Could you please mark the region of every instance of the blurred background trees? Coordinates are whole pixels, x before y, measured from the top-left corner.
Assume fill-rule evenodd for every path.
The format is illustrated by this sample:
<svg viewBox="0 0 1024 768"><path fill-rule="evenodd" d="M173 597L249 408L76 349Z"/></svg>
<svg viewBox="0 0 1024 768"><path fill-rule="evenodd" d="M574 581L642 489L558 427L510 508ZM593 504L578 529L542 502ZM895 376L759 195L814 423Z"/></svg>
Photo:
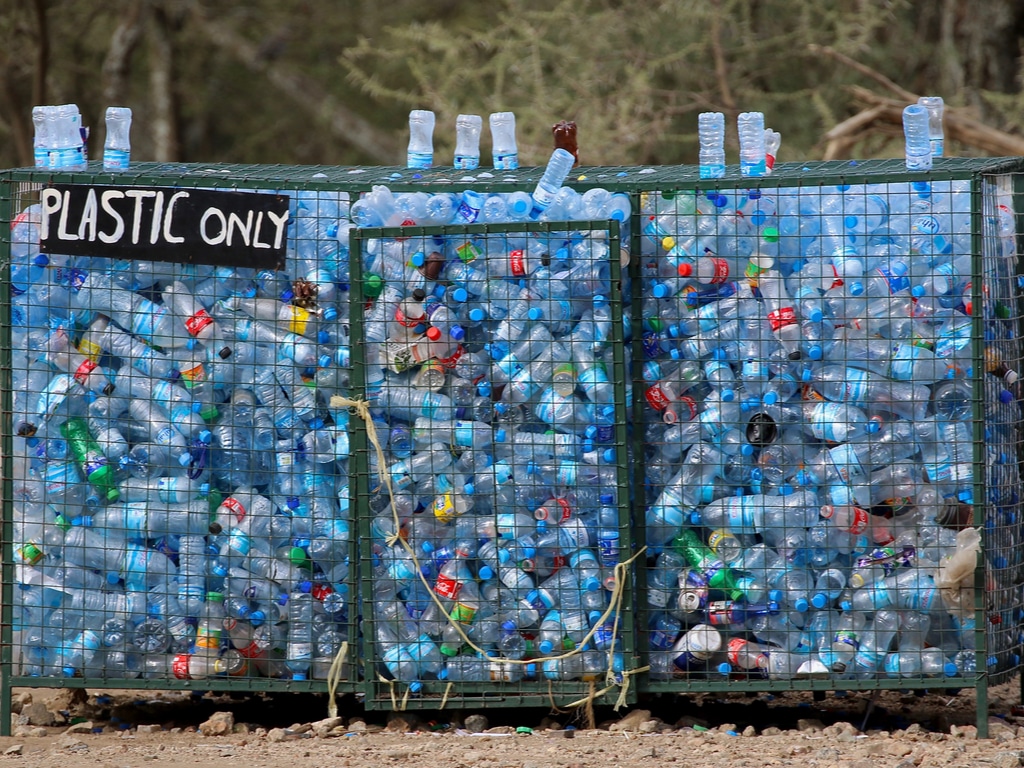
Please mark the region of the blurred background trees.
<svg viewBox="0 0 1024 768"><path fill-rule="evenodd" d="M353 164L402 164L409 108L432 108L438 115L435 143L439 163L451 157L456 114L515 111L523 164L541 163L551 148L550 125L563 118L578 122L584 164L693 163L696 158L696 113L723 110L732 124L738 112L757 109L783 137L781 159L888 156L901 153L897 107L911 94L942 95L960 123L947 141L948 154L1024 154L1023 3L1018 0L855 0L846 3L794 0L503 0L475 4L456 0L108 0L102 4L64 0L13 0L0 7L0 167L31 164L31 108L34 104L76 102L93 133L89 149L101 152L105 106L116 104L133 107L133 157L140 160Z"/></svg>

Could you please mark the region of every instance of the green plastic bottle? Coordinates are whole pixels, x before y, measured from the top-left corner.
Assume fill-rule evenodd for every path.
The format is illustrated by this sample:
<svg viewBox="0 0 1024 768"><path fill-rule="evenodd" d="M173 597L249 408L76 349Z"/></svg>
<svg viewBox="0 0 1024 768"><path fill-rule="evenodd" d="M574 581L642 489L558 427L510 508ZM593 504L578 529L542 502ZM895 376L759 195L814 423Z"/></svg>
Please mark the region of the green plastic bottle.
<svg viewBox="0 0 1024 768"><path fill-rule="evenodd" d="M690 566L700 572L710 588L729 592L731 599L736 600L743 598L745 594L738 584L735 575L704 543L693 530L687 529L672 540L671 545L676 552L686 559Z"/></svg>
<svg viewBox="0 0 1024 768"><path fill-rule="evenodd" d="M109 463L89 431L86 420L80 417L71 417L61 427L61 434L67 440L69 448L79 463L88 482L98 490L108 502L116 502L119 497L119 491L115 484L114 469Z"/></svg>

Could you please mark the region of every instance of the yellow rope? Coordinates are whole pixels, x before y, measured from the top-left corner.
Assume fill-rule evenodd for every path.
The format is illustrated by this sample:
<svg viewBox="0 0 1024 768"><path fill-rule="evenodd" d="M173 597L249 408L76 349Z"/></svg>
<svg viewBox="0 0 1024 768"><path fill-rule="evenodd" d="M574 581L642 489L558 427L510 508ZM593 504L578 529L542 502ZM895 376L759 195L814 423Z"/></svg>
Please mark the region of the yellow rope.
<svg viewBox="0 0 1024 768"><path fill-rule="evenodd" d="M481 656L494 659L502 663L524 665L564 660L581 653L602 625L614 614L612 641L610 645L607 677L613 683L597 693L593 693L570 706L578 706L605 694L619 685L612 670L621 606L628 569L648 548L643 547L626 560L614 565L615 584L607 608L576 647L562 654L531 659L515 659L489 656L488 652L474 643L456 620L451 617L424 574L414 548L400 535L401 521L396 505L390 475L385 471L386 458L367 401L335 395L330 398L330 408L351 408L364 422L368 439L375 450L380 475L388 492L395 530L385 541L388 548L400 544L410 556L419 578L433 602L464 643ZM381 681L387 681L391 686L392 705L397 707L393 682L379 675ZM628 676L636 671L623 671L623 685L628 691ZM407 688L402 707L410 694ZM624 703L625 695L620 693L619 699Z"/></svg>
<svg viewBox="0 0 1024 768"><path fill-rule="evenodd" d="M448 682L445 689L444 693L439 706L439 710L443 710L445 707L450 694L454 686L453 682Z"/></svg>
<svg viewBox="0 0 1024 768"><path fill-rule="evenodd" d="M347 655L349 646L348 641L344 641L341 645L338 652L332 661L328 675L328 691L329 695L328 706L328 716L332 718L337 716L337 703L335 697L337 686L342 677L342 672Z"/></svg>

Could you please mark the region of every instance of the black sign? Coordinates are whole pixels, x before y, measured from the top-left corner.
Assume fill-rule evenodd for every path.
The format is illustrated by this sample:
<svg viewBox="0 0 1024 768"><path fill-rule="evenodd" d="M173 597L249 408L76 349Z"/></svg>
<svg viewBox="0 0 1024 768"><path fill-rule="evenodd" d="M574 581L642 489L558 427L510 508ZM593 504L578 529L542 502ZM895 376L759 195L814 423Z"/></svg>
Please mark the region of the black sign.
<svg viewBox="0 0 1024 768"><path fill-rule="evenodd" d="M55 184L41 189L41 252L78 256L95 256L126 260L159 261L275 270L284 268L286 247L289 198L284 195L199 189Z"/></svg>

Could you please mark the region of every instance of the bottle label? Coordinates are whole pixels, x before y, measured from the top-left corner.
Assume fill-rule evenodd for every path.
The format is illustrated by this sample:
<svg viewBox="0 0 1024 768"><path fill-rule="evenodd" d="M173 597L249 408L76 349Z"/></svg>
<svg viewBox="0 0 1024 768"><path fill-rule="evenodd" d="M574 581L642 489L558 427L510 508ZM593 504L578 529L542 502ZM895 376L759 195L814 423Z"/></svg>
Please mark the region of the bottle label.
<svg viewBox="0 0 1024 768"><path fill-rule="evenodd" d="M221 640L222 630L210 625L204 624L200 624L195 642L195 647L214 650L219 649L221 644Z"/></svg>
<svg viewBox="0 0 1024 768"><path fill-rule="evenodd" d="M407 314L401 304L396 307L394 317L395 321L400 325L407 328L413 328L426 321L426 315L422 311L422 306L420 306L421 314L414 316Z"/></svg>
<svg viewBox="0 0 1024 768"><path fill-rule="evenodd" d="M65 401L68 394L76 384L74 377L64 374L59 374L51 380L39 395L36 407L36 415L48 419L53 416Z"/></svg>
<svg viewBox="0 0 1024 768"><path fill-rule="evenodd" d="M16 549L16 553L20 562L30 565L34 565L43 558L43 553L35 543L29 542L22 545Z"/></svg>
<svg viewBox="0 0 1024 768"><path fill-rule="evenodd" d="M734 605L731 601L713 601L708 604L707 609L707 623L713 626L726 626L743 621L738 616L736 622L733 617Z"/></svg>
<svg viewBox="0 0 1024 768"><path fill-rule="evenodd" d="M555 514L549 515L548 520L556 523L554 524L561 524L569 520L572 515L572 509L569 503L566 499L558 497L550 500L546 506ZM550 502L554 502L553 506Z"/></svg>
<svg viewBox="0 0 1024 768"><path fill-rule="evenodd" d="M458 258L463 262L466 263L473 261L482 255L478 248L471 241L467 241L455 249Z"/></svg>
<svg viewBox="0 0 1024 768"><path fill-rule="evenodd" d="M513 170L518 169L518 152L510 152L508 153L492 153L493 167L496 170Z"/></svg>
<svg viewBox="0 0 1024 768"><path fill-rule="evenodd" d="M101 347L86 337L83 337L79 342L77 347L80 353L86 356L95 363L103 356L103 351Z"/></svg>
<svg viewBox="0 0 1024 768"><path fill-rule="evenodd" d="M672 401L657 384L648 388L645 393L645 398L650 406L657 411L664 411Z"/></svg>
<svg viewBox="0 0 1024 768"><path fill-rule="evenodd" d="M97 368L97 364L90 358L87 358L82 361L73 374L73 378L79 383L85 386L87 382L90 373Z"/></svg>
<svg viewBox="0 0 1024 768"><path fill-rule="evenodd" d="M223 507L234 516L237 522L241 523L247 513L245 506L233 496L230 496L223 500L221 506Z"/></svg>
<svg viewBox="0 0 1024 768"><path fill-rule="evenodd" d="M684 421L691 421L697 416L697 402L691 397L683 394L676 402L677 406L683 406L685 409L685 414L676 414L680 417L679 420Z"/></svg>
<svg viewBox="0 0 1024 768"><path fill-rule="evenodd" d="M619 542L620 538L618 532L613 531L609 532L604 531L599 534L598 540L599 554L601 565L607 568L614 567L620 560L620 547Z"/></svg>
<svg viewBox="0 0 1024 768"><path fill-rule="evenodd" d="M191 656L190 654L180 654L174 657L171 666L171 672L176 679L185 680L191 679L189 672L189 663Z"/></svg>
<svg viewBox="0 0 1024 768"><path fill-rule="evenodd" d="M245 532L238 529L232 529L229 535L229 549L241 557L247 556L250 550L250 541L248 536Z"/></svg>
<svg viewBox="0 0 1024 768"><path fill-rule="evenodd" d="M663 630L657 630L650 633L649 638L649 643L652 649L659 650L668 650L674 645L676 638L675 634L667 632Z"/></svg>
<svg viewBox="0 0 1024 768"><path fill-rule="evenodd" d="M525 255L523 250L516 249L509 252L508 257L509 270L511 275L515 277L523 277L526 273Z"/></svg>
<svg viewBox="0 0 1024 768"><path fill-rule="evenodd" d="M865 474L864 468L856 452L854 444L846 443L832 448L827 452L828 460L838 477L845 482L849 482L853 478L861 476Z"/></svg>
<svg viewBox="0 0 1024 768"><path fill-rule="evenodd" d="M857 632L852 630L840 630L835 633L833 637L833 645L844 645L855 649L859 649L859 640Z"/></svg>
<svg viewBox="0 0 1024 768"><path fill-rule="evenodd" d="M708 547L718 556L718 548L724 543L735 538L727 529L718 529L711 532L708 539Z"/></svg>
<svg viewBox="0 0 1024 768"><path fill-rule="evenodd" d="M890 377L898 381L911 381L914 377L914 361L925 354L922 349L913 345L905 344L897 344L892 347L892 354L889 371Z"/></svg>
<svg viewBox="0 0 1024 768"><path fill-rule="evenodd" d="M496 518L496 532L499 538L506 539L516 539L517 523L515 513L499 513Z"/></svg>
<svg viewBox="0 0 1024 768"><path fill-rule="evenodd" d="M707 282L711 284L721 284L727 282L730 275L729 262L725 259L714 257L707 257L713 266L713 275Z"/></svg>
<svg viewBox="0 0 1024 768"><path fill-rule="evenodd" d="M454 600L460 592L462 585L459 581L444 574L440 574L437 578L434 588L435 592L440 596L449 599Z"/></svg>
<svg viewBox="0 0 1024 768"><path fill-rule="evenodd" d="M894 295L906 291L910 291L910 281L908 275L905 273L894 272L886 267L881 267L877 269L878 274L886 280L890 294Z"/></svg>
<svg viewBox="0 0 1024 768"><path fill-rule="evenodd" d="M179 491L178 486L179 477L173 476L157 478L157 491L159 499L166 503L181 503L187 501L187 495L183 490Z"/></svg>
<svg viewBox="0 0 1024 768"><path fill-rule="evenodd" d="M857 404L863 404L866 400L868 389L868 372L857 368L847 367L845 370L845 380L843 384L843 390L842 401Z"/></svg>
<svg viewBox="0 0 1024 768"><path fill-rule="evenodd" d="M105 148L103 156L103 169L108 170L121 171L128 170L130 162L130 150L117 149L111 148Z"/></svg>
<svg viewBox="0 0 1024 768"><path fill-rule="evenodd" d="M432 167L433 156L433 152L410 152L407 153L407 167L411 169L424 169Z"/></svg>
<svg viewBox="0 0 1024 768"><path fill-rule="evenodd" d="M578 473L578 468L576 462L570 461L563 461L558 464L555 478L557 486L571 488L575 486Z"/></svg>
<svg viewBox="0 0 1024 768"><path fill-rule="evenodd" d="M464 198L457 209L457 217L466 223L474 223L478 217L480 212L480 208L473 208ZM456 157L456 162L459 160Z"/></svg>
<svg viewBox="0 0 1024 768"><path fill-rule="evenodd" d="M859 535L865 532L868 527L870 519L869 513L863 508L854 505L852 508L853 512L846 529L850 534Z"/></svg>
<svg viewBox="0 0 1024 768"><path fill-rule="evenodd" d="M770 327L773 332L777 332L782 328L797 323L797 317L793 307L783 307L769 313L767 317Z"/></svg>
<svg viewBox="0 0 1024 768"><path fill-rule="evenodd" d="M311 317L311 313L304 308L293 305L286 305L291 312L291 316L288 327L289 332L301 335L305 335L307 331Z"/></svg>
<svg viewBox="0 0 1024 768"><path fill-rule="evenodd" d="M214 323L213 319L209 314L206 309L202 308L185 320L185 326L188 333L194 337L198 336L205 329Z"/></svg>
<svg viewBox="0 0 1024 768"><path fill-rule="evenodd" d="M910 589L905 592L906 610L915 611L921 613L929 613L939 596L937 588L933 584L923 588L917 589Z"/></svg>
<svg viewBox="0 0 1024 768"><path fill-rule="evenodd" d="M470 155L470 156L456 154L454 157L454 168L462 170L473 170L479 167L479 156Z"/></svg>
<svg viewBox="0 0 1024 768"><path fill-rule="evenodd" d="M745 668L745 665L740 663L740 653L746 654L749 641L745 639L736 637L729 640L727 647L727 656L730 663L735 667Z"/></svg>
<svg viewBox="0 0 1024 768"><path fill-rule="evenodd" d="M446 493L434 499L433 508L433 515L440 521L444 523L451 522L457 515L454 499L452 493Z"/></svg>
<svg viewBox="0 0 1024 768"><path fill-rule="evenodd" d="M648 605L655 608L663 608L668 605L673 595L669 591L654 587L648 586Z"/></svg>
<svg viewBox="0 0 1024 768"><path fill-rule="evenodd" d="M163 322L168 313L167 309L148 300L142 299L134 311L131 324L131 330L133 334L152 341L157 329Z"/></svg>
<svg viewBox="0 0 1024 768"><path fill-rule="evenodd" d="M845 421L846 411L838 403L820 402L812 410L810 425L814 437L820 440L835 443L843 442L846 438L845 432L848 425ZM842 430L839 434L836 430L837 426Z"/></svg>
<svg viewBox="0 0 1024 768"><path fill-rule="evenodd" d="M467 624L472 624L477 611L475 607L466 604L458 603L454 607L450 613L450 617L457 622Z"/></svg>
<svg viewBox="0 0 1024 768"><path fill-rule="evenodd" d="M769 376L769 371L766 363L760 360L756 360L748 359L743 362L741 371L741 375L744 379L751 380L767 380Z"/></svg>

